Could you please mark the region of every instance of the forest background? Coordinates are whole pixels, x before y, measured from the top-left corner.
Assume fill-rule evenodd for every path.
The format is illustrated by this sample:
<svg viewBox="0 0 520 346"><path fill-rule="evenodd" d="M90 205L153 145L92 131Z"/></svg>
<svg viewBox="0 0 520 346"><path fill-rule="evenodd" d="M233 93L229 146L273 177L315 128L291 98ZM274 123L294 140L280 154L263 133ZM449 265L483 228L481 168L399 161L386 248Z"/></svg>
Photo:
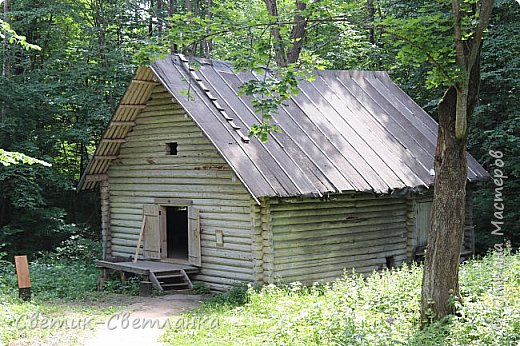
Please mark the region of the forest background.
<svg viewBox="0 0 520 346"><path fill-rule="evenodd" d="M218 18L223 28L239 21L269 20L264 1L192 0L131 0L125 1L103 0L3 0L3 20L30 43L40 46L40 51L2 41L0 60L2 71L0 78L0 148L20 152L52 163L52 167L37 165L20 165L0 166L0 257L21 253L34 255L41 251L50 250L69 237L99 238L99 205L96 191L76 192L75 187L138 63L151 54L157 42L166 42L173 31L167 28L191 11L195 26L198 19ZM308 56L327 69L387 70L394 80L432 116L437 118L437 105L445 88L435 82L430 61L405 48L406 40L436 46L435 39L444 36L446 18L435 8L435 15L427 15L442 1L322 0L311 8L338 20L320 20L309 25L301 56ZM470 152L490 173L496 167L489 150L502 152L505 166L501 168L506 177L502 194L505 237L517 248L520 242L520 127L520 6L514 1L497 1L482 50L482 80L479 103L472 120L468 146ZM238 33L225 32L194 48L190 54L235 62L239 55L242 60L262 42L267 29L250 27ZM492 221L497 221L494 208L495 186L492 180L481 184L473 195L475 229L477 234L476 250L482 254L494 245ZM404 38L389 34L384 25L403 19L412 25ZM281 15L294 12L294 1L277 1ZM449 58L439 52L438 61ZM424 36L428 32L436 32L435 36Z"/></svg>

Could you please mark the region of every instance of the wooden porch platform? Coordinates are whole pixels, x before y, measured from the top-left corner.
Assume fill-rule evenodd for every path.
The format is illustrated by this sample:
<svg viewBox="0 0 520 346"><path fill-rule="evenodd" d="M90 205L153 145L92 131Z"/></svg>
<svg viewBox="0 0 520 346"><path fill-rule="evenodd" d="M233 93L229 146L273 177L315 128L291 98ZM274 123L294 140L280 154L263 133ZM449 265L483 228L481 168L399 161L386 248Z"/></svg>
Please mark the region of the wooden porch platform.
<svg viewBox="0 0 520 346"><path fill-rule="evenodd" d="M101 269L101 276L97 287L101 287L108 276L107 269L109 269L121 272L121 278L125 279L125 273L131 273L141 276L141 282L151 282L154 287L161 291L168 290L191 289L192 285L189 275L198 273L200 269L191 265L163 262L142 260L135 263L131 261L121 262L113 262L102 260L96 260L96 266Z"/></svg>
<svg viewBox="0 0 520 346"><path fill-rule="evenodd" d="M101 267L133 273L141 275L144 275L150 272L159 272L164 271L177 270L181 269L191 274L192 273L194 274L199 272L199 268L193 266L182 264L155 261L141 260L135 263L131 261L123 262L113 262L101 260L96 260L96 266Z"/></svg>

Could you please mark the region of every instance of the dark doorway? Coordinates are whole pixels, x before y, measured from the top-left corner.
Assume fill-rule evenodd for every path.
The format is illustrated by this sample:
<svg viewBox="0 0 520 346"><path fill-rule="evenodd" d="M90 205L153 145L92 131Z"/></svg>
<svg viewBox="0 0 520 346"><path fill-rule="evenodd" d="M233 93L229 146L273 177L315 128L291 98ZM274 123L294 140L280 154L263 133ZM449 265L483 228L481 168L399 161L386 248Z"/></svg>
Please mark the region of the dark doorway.
<svg viewBox="0 0 520 346"><path fill-rule="evenodd" d="M187 207L170 207L166 207L167 232L166 236L167 244L167 258L184 259L188 259L188 216Z"/></svg>

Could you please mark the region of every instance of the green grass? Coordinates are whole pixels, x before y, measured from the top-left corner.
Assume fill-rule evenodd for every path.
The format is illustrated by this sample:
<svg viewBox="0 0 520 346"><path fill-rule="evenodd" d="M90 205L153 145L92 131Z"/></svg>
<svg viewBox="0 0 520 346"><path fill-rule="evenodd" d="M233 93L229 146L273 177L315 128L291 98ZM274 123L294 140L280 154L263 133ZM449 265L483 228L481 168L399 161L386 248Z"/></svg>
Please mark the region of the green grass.
<svg viewBox="0 0 520 346"><path fill-rule="evenodd" d="M435 323L420 331L419 305L422 268L417 266L404 267L396 270L375 273L365 279L359 275L348 275L334 283L317 285L307 288L297 283L283 287L267 286L260 289L251 287L245 290L239 287L223 295L207 301L196 311L186 316L187 320L200 322L169 329L163 340L172 345L378 345L520 345L520 255L506 255L502 257L492 254L480 260L475 260L461 266L461 292L466 303L458 308L458 316L452 316L447 321Z"/></svg>
<svg viewBox="0 0 520 346"><path fill-rule="evenodd" d="M110 293L115 293L135 294L137 285L131 279L125 286L116 280L108 282L106 292L96 292L96 283L99 273L95 266L94 260L98 253L97 248L98 244L80 239L68 242L51 254L44 254L38 259L30 263L30 272L32 287L32 301L24 302L19 299L15 269L12 263L0 260L0 345L30 345L41 344L72 345L81 344L84 337L93 332L90 327L97 328L96 321L103 321L108 316L120 311L126 302L128 296L116 296ZM76 322L86 319L93 319L93 323L88 323L86 328L45 327L42 323L49 320L60 321ZM36 329L30 325L36 321L40 322Z"/></svg>

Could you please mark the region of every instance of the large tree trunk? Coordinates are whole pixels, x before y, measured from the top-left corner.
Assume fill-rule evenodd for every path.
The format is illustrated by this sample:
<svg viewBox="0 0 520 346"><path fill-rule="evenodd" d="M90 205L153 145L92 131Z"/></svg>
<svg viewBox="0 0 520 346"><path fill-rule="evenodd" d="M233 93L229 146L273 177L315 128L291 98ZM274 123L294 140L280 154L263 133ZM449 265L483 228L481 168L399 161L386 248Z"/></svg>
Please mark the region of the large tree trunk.
<svg viewBox="0 0 520 346"><path fill-rule="evenodd" d="M438 319L455 312L453 302L450 296L458 300L459 294L458 275L459 257L463 239L465 207L465 191L467 171L466 148L466 140L458 140L455 136L456 102L458 93L452 86L445 94L439 106L439 128L434 167L436 176L435 175L434 195L432 207L432 222L428 237L428 243L426 253L422 289L421 316L423 322L431 318Z"/></svg>
<svg viewBox="0 0 520 346"><path fill-rule="evenodd" d="M432 221L428 236L428 244L426 252L422 286L421 307L421 318L423 325L429 323L430 319L438 320L455 312L455 301L460 300L459 283L459 260L463 239L464 228L467 169L466 146L470 119L477 103L480 83L480 56L483 34L489 22L494 4L494 0L482 0L480 4L479 21L470 40L464 39L462 20L461 0L452 0L453 22L457 64L461 67L462 78L447 90L439 105L439 120L438 135L434 166L435 172L434 194L432 206Z"/></svg>
<svg viewBox="0 0 520 346"><path fill-rule="evenodd" d="M456 87L450 87L446 92L439 105L439 120L438 135L434 166L435 173L434 196L432 206L432 223L428 235L428 243L426 252L422 288L421 311L421 320L426 324L430 318L437 320L455 312L454 301L460 300L459 285L459 259L462 246L464 233L467 169L466 149L467 139L467 132L463 139L457 139L456 130L457 97L461 94L466 95L466 108L465 127L467 127L478 101L480 81L480 54L481 42L471 44L478 44L478 52L468 77L468 89L463 93L457 92Z"/></svg>

